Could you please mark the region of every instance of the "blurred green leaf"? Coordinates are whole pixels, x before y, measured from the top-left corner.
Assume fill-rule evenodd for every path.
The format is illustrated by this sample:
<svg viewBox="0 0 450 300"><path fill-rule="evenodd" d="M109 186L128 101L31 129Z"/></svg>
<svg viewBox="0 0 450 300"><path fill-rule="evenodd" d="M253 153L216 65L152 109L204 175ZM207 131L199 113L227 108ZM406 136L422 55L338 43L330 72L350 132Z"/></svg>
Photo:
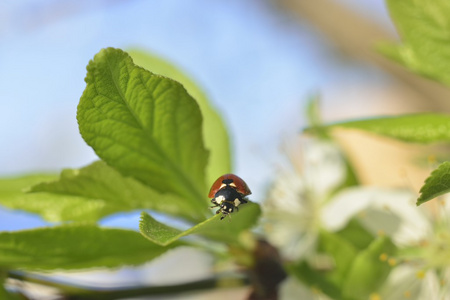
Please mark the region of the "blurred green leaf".
<svg viewBox="0 0 450 300"><path fill-rule="evenodd" d="M26 175L18 177L6 178L0 178L0 197L5 198L8 196L13 196L19 192L24 192L31 186L36 184L40 182L53 180L57 178L57 175L45 174L35 174L31 175Z"/></svg>
<svg viewBox="0 0 450 300"><path fill-rule="evenodd" d="M376 237L366 229L356 218L352 218L345 227L335 233L346 240L358 250L362 250L369 246L369 245L373 240Z"/></svg>
<svg viewBox="0 0 450 300"><path fill-rule="evenodd" d="M430 113L426 113L422 114L414 114L391 117L383 117L361 120L349 121L327 125L327 129L338 128L343 128L356 129L374 133L407 142L422 143L445 142L450 142L450 115Z"/></svg>
<svg viewBox="0 0 450 300"><path fill-rule="evenodd" d="M124 265L137 265L153 259L177 245L173 243L172 247L163 247L147 241L137 232L128 230L101 228L94 225L78 224L11 232L0 232L0 268L7 269L18 269L37 270L82 269L98 267L114 268Z"/></svg>
<svg viewBox="0 0 450 300"><path fill-rule="evenodd" d="M19 294L14 294L7 291L1 284L1 281L0 284L0 299L5 300L26 300L26 298L18 295Z"/></svg>
<svg viewBox="0 0 450 300"><path fill-rule="evenodd" d="M429 177L425 180L425 184L421 187L420 191L420 195L418 199L416 204L420 205L426 202L443 194L450 192L450 162L445 162L440 164L438 168L433 171Z"/></svg>
<svg viewBox="0 0 450 300"><path fill-rule="evenodd" d="M324 274L310 267L308 263L304 261L302 261L294 265L286 267L290 274L294 275L298 279L305 284L316 290L318 290L323 293L327 295L332 299L342 299L341 291L337 285L329 281Z"/></svg>
<svg viewBox="0 0 450 300"><path fill-rule="evenodd" d="M206 147L210 152L209 162L206 170L208 187L221 175L231 173L231 156L229 136L223 120L208 100L204 92L187 76L174 66L161 58L155 56L145 51L131 48L128 52L136 64L154 73L162 75L173 79L181 83L189 93L198 103L203 117L203 139Z"/></svg>
<svg viewBox="0 0 450 300"><path fill-rule="evenodd" d="M151 209L165 213L184 217L192 221L198 221L203 219L204 213L192 207L188 201L173 194L164 194L156 191L136 180L130 177L125 177L102 161L97 161L86 167L79 169L69 169L63 170L58 180L49 182L40 183L31 187L29 192L44 192L66 196L74 196L83 201L77 204L79 211L86 205L88 212L93 203L99 203L98 210L96 215L93 214L86 220L95 221L104 216L114 213L124 211L129 211L139 209ZM70 215L71 211L67 210L64 215L58 216L62 220L73 220ZM59 199L60 197L50 194L49 199ZM79 214L77 212L75 220L79 218Z"/></svg>
<svg viewBox="0 0 450 300"><path fill-rule="evenodd" d="M5 290L3 286L0 285L0 299L9 300L17 300L20 298L14 298L13 295L12 295Z"/></svg>
<svg viewBox="0 0 450 300"><path fill-rule="evenodd" d="M28 194L24 192L32 185L36 184L43 181L54 180L57 176L47 175L29 175L21 177L0 179L0 204L11 209L18 209L41 215L44 219L55 222L67 220L82 221L93 221L97 220L102 216L105 209L103 201L99 199L91 199L88 203L84 197L46 193Z"/></svg>
<svg viewBox="0 0 450 300"><path fill-rule="evenodd" d="M391 268L386 261L380 261L380 254L393 255L395 251L395 247L387 237L378 237L376 239L355 220L347 224L345 228L335 233L322 230L319 235L318 250L321 255L327 255L332 258L333 266L330 268L312 268L308 262L302 261L292 266L288 267L289 271L304 283L315 289L319 290L333 299L344 299L348 300L363 299L368 299L370 293L374 292L385 279L389 273ZM364 241L357 241L361 237ZM362 246L368 242L367 247Z"/></svg>
<svg viewBox="0 0 450 300"><path fill-rule="evenodd" d="M309 131L313 133L318 137L322 139L331 139L327 131L323 129L323 123L321 115L320 102L320 97L316 94L309 96L306 106L306 115L308 123Z"/></svg>
<svg viewBox="0 0 450 300"><path fill-rule="evenodd" d="M233 214L230 223L225 220L220 220L221 214L216 215L206 220L187 230L183 231L174 228L161 223L157 221L148 214L144 212L142 214L140 224L140 231L146 238L155 243L161 245L168 245L182 237L193 234L198 234L220 242L232 243L236 243L240 233L244 230L249 229L255 225L259 217L261 210L258 204L249 202L240 206L239 207L239 212Z"/></svg>
<svg viewBox="0 0 450 300"><path fill-rule="evenodd" d="M346 240L334 233L329 232L321 229L319 237L318 251L326 254L333 258L334 265L332 271L327 272L326 276L329 280L337 285L341 285L346 277L348 271L354 259L357 254L357 249Z"/></svg>
<svg viewBox="0 0 450 300"><path fill-rule="evenodd" d="M135 65L128 54L118 49L109 48L101 50L87 66L86 87L78 106L77 118L82 137L108 165L112 166L126 176L134 177L159 192L172 193L182 197L201 212L204 207L207 193L205 170L208 158L208 151L204 148L202 134L202 117L198 104L178 82L152 73Z"/></svg>
<svg viewBox="0 0 450 300"><path fill-rule="evenodd" d="M450 2L446 0L437 0L433 1L421 0L405 1L387 0L387 3L391 17L395 24L402 41L402 44L382 44L379 48L381 52L415 72L439 81L450 86Z"/></svg>
<svg viewBox="0 0 450 300"><path fill-rule="evenodd" d="M383 261L380 259L381 255L385 255L388 257L394 254L396 249L394 245L389 238L384 236L385 237L379 237L372 242L366 250L360 252L355 258L352 265L348 272L343 285L342 292L344 298L352 299L369 299L369 295L377 290L386 279L388 276L392 268L387 261Z"/></svg>

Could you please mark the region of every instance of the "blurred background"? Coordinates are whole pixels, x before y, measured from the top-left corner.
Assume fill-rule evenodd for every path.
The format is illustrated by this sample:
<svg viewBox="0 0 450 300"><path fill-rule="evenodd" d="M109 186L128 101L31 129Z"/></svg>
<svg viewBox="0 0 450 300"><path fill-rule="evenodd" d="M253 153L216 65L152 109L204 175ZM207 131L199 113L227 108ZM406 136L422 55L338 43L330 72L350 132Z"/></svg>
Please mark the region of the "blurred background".
<svg viewBox="0 0 450 300"><path fill-rule="evenodd" d="M197 82L223 117L229 129L233 147L234 172L245 179L253 191L252 200L263 201L267 190L284 158L284 152L279 150L286 142L297 138L306 123L304 109L309 96L320 94L323 117L326 122L377 115L386 115L427 110L442 111L449 108L443 103L450 93L437 84L415 76L379 55L375 49L377 42L398 39L383 0L213 0L127 0L70 1L66 0L7 0L0 3L0 176L5 177L38 172L58 173L62 168L79 168L96 160L95 154L84 142L79 134L76 119L76 107L85 86L86 65L101 48L117 47L125 50L135 48L148 51L173 63ZM426 174L404 165L412 150L403 151L400 144L390 144L387 149L382 142L353 133L337 134L344 146L354 157L357 168L361 168L364 184L405 184L399 173L387 174L383 166L400 164L399 171L407 171L412 186L422 183ZM16 230L45 225L44 221L35 215L0 208L0 230ZM108 217L102 224L138 229L139 213ZM384 164L375 159L394 149L397 156ZM369 160L360 157L365 154L375 156ZM362 144L372 152L361 151Z"/></svg>

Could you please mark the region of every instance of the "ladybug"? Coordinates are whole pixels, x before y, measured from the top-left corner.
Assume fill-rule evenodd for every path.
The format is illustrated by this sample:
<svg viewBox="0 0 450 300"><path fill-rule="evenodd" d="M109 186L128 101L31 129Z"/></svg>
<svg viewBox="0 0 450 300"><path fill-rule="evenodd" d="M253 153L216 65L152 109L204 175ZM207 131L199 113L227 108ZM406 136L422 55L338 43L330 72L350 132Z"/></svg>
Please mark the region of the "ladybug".
<svg viewBox="0 0 450 300"><path fill-rule="evenodd" d="M226 216L231 214L234 210L238 211L238 207L240 204L244 204L248 202L246 196L251 194L251 192L244 180L237 176L233 174L225 174L217 179L213 184L208 195L209 198L212 198L211 202L215 205L210 208L219 207L216 214L222 213L223 215L221 218L222 221Z"/></svg>

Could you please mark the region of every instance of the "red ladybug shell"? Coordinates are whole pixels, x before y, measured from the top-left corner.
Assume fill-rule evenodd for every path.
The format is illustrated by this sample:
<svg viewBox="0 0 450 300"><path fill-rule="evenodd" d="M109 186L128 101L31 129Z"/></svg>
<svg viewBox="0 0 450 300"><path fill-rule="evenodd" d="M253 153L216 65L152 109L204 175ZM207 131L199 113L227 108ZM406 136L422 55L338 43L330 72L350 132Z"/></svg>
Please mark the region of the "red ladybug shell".
<svg viewBox="0 0 450 300"><path fill-rule="evenodd" d="M213 184L208 195L209 198L214 198L216 193L225 186L223 186L223 181L226 180L232 180L232 184L236 185L235 186L234 188L241 194L245 196L251 194L251 192L245 181L236 175L232 174L225 174L218 178Z"/></svg>

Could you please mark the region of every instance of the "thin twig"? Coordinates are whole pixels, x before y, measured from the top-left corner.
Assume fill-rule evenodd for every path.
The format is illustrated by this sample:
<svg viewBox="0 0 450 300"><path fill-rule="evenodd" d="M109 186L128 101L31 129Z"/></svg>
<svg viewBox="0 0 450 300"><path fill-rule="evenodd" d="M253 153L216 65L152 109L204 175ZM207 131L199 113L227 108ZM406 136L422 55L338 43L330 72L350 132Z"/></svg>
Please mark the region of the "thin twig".
<svg viewBox="0 0 450 300"><path fill-rule="evenodd" d="M188 292L188 291L203 290L218 288L225 288L241 287L249 284L249 279L241 274L231 274L219 276L202 280L194 281L182 284L158 286L121 287L117 288L97 288L68 284L36 274L31 274L23 272L9 272L8 277L13 279L35 283L56 288L61 291L64 300L110 300L143 296L167 295Z"/></svg>

